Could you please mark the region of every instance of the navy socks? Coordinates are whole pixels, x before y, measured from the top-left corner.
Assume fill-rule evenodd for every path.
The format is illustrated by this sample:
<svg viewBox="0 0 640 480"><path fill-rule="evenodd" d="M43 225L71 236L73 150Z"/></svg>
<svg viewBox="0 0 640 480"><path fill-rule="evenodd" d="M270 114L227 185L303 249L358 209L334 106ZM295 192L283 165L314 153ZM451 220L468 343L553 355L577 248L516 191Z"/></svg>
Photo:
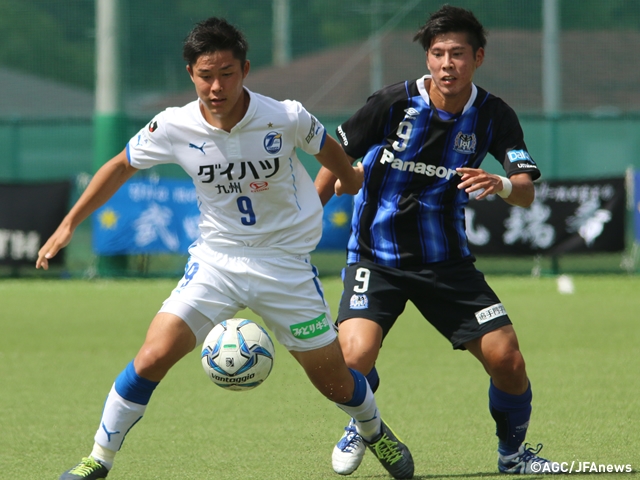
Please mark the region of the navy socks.
<svg viewBox="0 0 640 480"><path fill-rule="evenodd" d="M370 386L372 391L375 393L379 387L380 381L378 373L375 367L375 365L370 372L366 375L365 376Z"/></svg>
<svg viewBox="0 0 640 480"><path fill-rule="evenodd" d="M529 423L532 407L531 408L532 393L530 383L525 393L521 395L512 395L499 390L491 381L489 391L489 406L491 414L496 423L496 434L499 440L498 451L503 455L509 455L517 452L520 446L524 441Z"/></svg>

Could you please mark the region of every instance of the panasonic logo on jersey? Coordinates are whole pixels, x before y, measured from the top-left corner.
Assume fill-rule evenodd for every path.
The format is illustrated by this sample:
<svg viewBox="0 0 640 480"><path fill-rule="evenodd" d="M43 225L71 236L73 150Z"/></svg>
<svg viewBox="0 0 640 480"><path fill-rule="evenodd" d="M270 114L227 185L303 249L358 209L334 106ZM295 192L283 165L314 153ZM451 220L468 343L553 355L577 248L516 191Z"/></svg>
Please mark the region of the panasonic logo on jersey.
<svg viewBox="0 0 640 480"><path fill-rule="evenodd" d="M340 124L337 129L338 133L340 136L344 145L347 146L349 143L346 134L343 130Z"/></svg>
<svg viewBox="0 0 640 480"><path fill-rule="evenodd" d="M429 165L419 162L415 162L405 161L395 158L393 154L387 150L384 150L380 160L380 164L389 164L391 168L403 171L407 171L428 176L435 176L449 180L450 178L458 173L455 169L451 169L443 166Z"/></svg>

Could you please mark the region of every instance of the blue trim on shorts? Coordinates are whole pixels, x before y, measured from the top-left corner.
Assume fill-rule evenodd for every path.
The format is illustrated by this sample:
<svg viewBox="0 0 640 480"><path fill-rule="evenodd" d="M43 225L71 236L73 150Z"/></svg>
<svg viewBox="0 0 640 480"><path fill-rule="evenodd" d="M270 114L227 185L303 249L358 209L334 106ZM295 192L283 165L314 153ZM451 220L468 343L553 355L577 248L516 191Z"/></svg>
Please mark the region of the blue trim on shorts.
<svg viewBox="0 0 640 480"><path fill-rule="evenodd" d="M312 271L314 273L314 277L313 280L316 287L316 289L319 295L322 300L324 305L326 305L325 299L323 293L320 283L318 279L318 275L319 273L316 267L312 264L311 263Z"/></svg>

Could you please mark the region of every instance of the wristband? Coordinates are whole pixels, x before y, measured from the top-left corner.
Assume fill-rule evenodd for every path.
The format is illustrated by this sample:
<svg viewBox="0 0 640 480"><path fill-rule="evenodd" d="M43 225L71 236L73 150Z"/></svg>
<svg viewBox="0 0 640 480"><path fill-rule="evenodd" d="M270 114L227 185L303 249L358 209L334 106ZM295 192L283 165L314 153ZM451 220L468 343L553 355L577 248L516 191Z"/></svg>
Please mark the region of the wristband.
<svg viewBox="0 0 640 480"><path fill-rule="evenodd" d="M501 176L498 177L501 179L503 185L503 189L501 191L497 192L497 195L503 198L508 198L512 191L512 184L511 182L508 178Z"/></svg>

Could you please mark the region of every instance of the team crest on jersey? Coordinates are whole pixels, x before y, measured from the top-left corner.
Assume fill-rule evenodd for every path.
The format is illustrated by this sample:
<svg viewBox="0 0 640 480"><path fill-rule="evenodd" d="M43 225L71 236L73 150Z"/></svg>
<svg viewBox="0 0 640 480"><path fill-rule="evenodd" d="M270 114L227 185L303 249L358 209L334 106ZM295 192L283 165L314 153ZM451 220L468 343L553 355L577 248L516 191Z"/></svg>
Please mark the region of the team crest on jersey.
<svg viewBox="0 0 640 480"><path fill-rule="evenodd" d="M153 133L153 132L157 130L158 126L158 125L157 121L153 120L154 121L151 121L148 128L149 132Z"/></svg>
<svg viewBox="0 0 640 480"><path fill-rule="evenodd" d="M461 130L455 137L453 150L459 153L466 154L472 154L476 152L476 145L477 141L474 133L463 133Z"/></svg>
<svg viewBox="0 0 640 480"><path fill-rule="evenodd" d="M358 295L354 294L350 299L350 309L355 310L360 310L368 308L368 298L366 294Z"/></svg>
<svg viewBox="0 0 640 480"><path fill-rule="evenodd" d="M250 183L251 192L259 192L269 190L269 186L268 182L264 181L258 181Z"/></svg>
<svg viewBox="0 0 640 480"><path fill-rule="evenodd" d="M282 145L282 134L277 132L269 132L265 137L263 143L265 150L270 154L276 154L281 151Z"/></svg>

